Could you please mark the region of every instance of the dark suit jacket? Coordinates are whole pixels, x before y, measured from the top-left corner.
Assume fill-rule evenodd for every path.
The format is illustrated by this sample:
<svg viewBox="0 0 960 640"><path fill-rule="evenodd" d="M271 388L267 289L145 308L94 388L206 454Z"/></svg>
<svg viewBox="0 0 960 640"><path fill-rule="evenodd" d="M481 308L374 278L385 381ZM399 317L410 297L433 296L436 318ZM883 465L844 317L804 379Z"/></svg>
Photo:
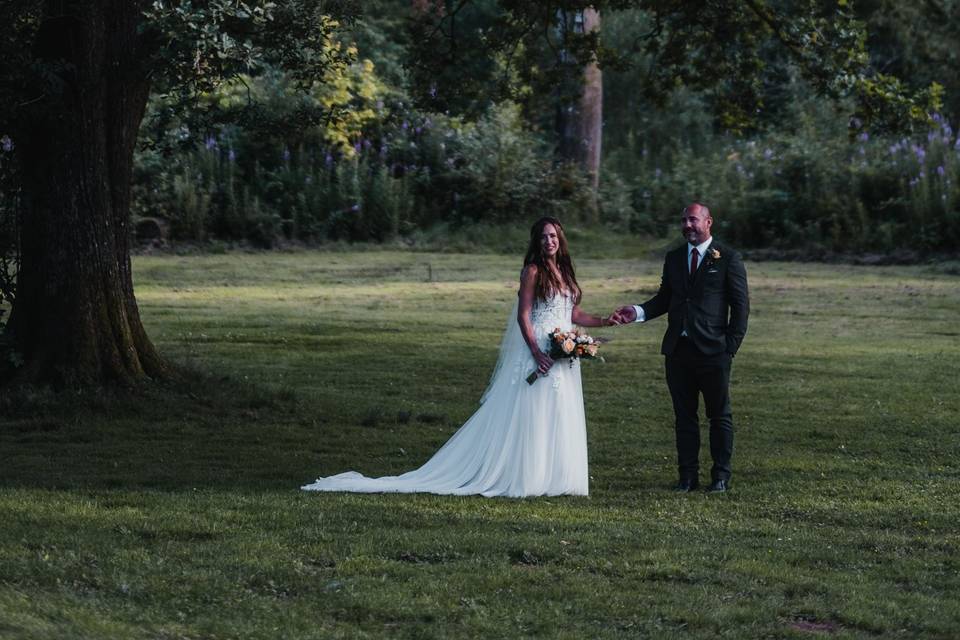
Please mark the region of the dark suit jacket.
<svg viewBox="0 0 960 640"><path fill-rule="evenodd" d="M736 353L746 333L749 310L748 288L745 268L739 254L713 239L693 279L688 276L687 243L666 254L660 288L654 297L641 305L647 321L668 313L668 326L662 344L661 352L667 356L673 352L684 327L698 349L705 354ZM715 250L719 252L719 258L713 259L710 254Z"/></svg>

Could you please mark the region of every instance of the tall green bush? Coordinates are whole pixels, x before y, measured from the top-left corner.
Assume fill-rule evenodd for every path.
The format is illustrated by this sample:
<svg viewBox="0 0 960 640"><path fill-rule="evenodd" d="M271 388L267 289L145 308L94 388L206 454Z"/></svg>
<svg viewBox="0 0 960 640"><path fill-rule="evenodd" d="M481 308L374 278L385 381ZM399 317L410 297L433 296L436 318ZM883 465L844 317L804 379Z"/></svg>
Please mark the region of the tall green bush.
<svg viewBox="0 0 960 640"><path fill-rule="evenodd" d="M623 171L640 218L652 221L646 228L659 235L674 234L680 207L695 199L709 204L717 213L716 233L743 247L815 252L891 252L905 249L921 253L954 251L960 239L960 200L957 183L960 173L960 143L950 124L937 114L932 129L910 138L876 137L855 128L853 132L821 115L790 130L782 129L739 138L728 135L709 135L695 145L675 145L665 154L622 146L607 158L612 169L629 166L630 172Z"/></svg>
<svg viewBox="0 0 960 640"><path fill-rule="evenodd" d="M544 140L525 125L518 106L510 103L492 105L488 113L475 123L441 114L421 113L396 97L392 103L377 103L378 116L357 133L348 149L322 132L308 132L296 141L259 135L234 126L201 137L194 146L166 156L151 147L138 153L135 182L136 214L168 219L173 240L199 241L208 238L249 242L268 247L283 241L321 242L327 240L384 241L438 224L517 223L548 213L579 219L588 209L589 189L582 172L570 166L555 166ZM622 192L609 202L616 207L630 207ZM181 130L166 135L186 135Z"/></svg>

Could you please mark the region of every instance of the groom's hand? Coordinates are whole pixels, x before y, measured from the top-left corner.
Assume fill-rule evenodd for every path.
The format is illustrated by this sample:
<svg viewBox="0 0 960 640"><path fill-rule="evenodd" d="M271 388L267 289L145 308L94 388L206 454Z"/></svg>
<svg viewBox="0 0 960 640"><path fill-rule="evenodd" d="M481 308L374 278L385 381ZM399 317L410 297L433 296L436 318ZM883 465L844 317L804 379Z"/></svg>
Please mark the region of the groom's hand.
<svg viewBox="0 0 960 640"><path fill-rule="evenodd" d="M633 306L623 306L616 310L611 317L611 322L616 325L632 323L636 320L636 311Z"/></svg>

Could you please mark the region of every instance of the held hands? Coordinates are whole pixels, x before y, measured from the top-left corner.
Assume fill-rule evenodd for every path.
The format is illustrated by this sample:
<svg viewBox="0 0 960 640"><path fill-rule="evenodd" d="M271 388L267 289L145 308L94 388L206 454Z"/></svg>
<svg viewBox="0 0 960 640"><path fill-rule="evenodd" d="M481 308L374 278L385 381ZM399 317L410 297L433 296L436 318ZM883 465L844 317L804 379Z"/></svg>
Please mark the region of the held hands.
<svg viewBox="0 0 960 640"><path fill-rule="evenodd" d="M633 323L636 319L636 311L632 305L624 306L617 309L610 317L610 325L617 325Z"/></svg>

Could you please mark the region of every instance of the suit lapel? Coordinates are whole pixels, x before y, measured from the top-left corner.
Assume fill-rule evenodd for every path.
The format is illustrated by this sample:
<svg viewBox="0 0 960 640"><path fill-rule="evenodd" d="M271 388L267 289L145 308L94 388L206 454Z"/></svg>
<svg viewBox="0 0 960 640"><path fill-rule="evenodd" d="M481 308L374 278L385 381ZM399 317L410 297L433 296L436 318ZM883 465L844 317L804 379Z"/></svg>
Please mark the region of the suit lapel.
<svg viewBox="0 0 960 640"><path fill-rule="evenodd" d="M687 248L686 243L678 249L676 253L677 253L675 268L679 276L678 280L681 284L681 287L684 294L691 288L691 281L687 259Z"/></svg>

